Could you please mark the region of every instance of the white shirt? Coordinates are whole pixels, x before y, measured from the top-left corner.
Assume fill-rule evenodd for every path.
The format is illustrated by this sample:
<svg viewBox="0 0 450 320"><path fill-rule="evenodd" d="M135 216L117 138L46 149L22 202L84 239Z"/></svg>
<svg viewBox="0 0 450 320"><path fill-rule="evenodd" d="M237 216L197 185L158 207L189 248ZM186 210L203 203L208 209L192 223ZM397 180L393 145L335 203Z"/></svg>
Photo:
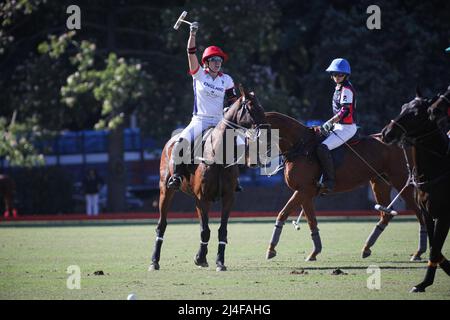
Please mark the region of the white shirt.
<svg viewBox="0 0 450 320"><path fill-rule="evenodd" d="M346 104L353 103L353 93L349 88L345 87L344 87L341 94L340 101L341 104Z"/></svg>
<svg viewBox="0 0 450 320"><path fill-rule="evenodd" d="M193 115L196 116L203 117L202 116L222 118L225 94L225 91L234 87L234 83L232 79L229 75L219 72L215 80L205 69L198 67L199 68L191 73L193 79L194 101Z"/></svg>

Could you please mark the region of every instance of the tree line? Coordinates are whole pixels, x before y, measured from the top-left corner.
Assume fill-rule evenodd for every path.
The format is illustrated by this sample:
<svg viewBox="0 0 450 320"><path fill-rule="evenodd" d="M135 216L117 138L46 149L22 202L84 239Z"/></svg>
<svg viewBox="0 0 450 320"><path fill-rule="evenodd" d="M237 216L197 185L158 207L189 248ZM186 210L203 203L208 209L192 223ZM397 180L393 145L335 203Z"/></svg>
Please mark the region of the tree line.
<svg viewBox="0 0 450 320"><path fill-rule="evenodd" d="M450 44L450 2L443 0L377 1L381 11L381 29L368 30L366 23L369 16L366 11L373 1L347 1L341 0L302 2L292 0L266 1L248 0L132 1L56 1L34 0L20 1L8 0L0 4L0 128L3 138L0 144L0 156L17 165L32 165L43 161L32 142L64 130L110 129L110 185L117 184L110 190L116 194L123 192L123 144L121 132L133 114L142 130L163 143L175 128L186 126L191 116L193 100L192 83L187 71L186 45L189 27L184 24L177 31L172 27L182 11L188 11L187 20L201 23L197 37L199 55L208 45L218 45L228 53L230 58L223 68L235 81L255 91L265 110L283 112L304 122L314 119L326 120L331 114L331 96L335 86L324 71L333 58L344 57L350 61L352 68L351 80L356 90L358 123L364 133L376 133L397 113L401 105L413 97L416 85L420 85L426 95L431 96L449 86L450 55L443 52ZM68 18L67 7L74 4L81 9L81 30L68 30L65 22ZM122 197L114 197L118 202L113 207L123 206Z"/></svg>

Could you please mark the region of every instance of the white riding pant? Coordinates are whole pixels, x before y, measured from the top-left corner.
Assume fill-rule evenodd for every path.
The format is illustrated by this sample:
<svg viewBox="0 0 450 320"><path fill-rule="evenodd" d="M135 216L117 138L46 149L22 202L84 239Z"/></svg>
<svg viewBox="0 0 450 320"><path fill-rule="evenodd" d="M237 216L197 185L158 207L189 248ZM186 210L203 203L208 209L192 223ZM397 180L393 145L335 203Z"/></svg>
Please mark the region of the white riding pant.
<svg viewBox="0 0 450 320"><path fill-rule="evenodd" d="M200 116L194 115L191 120L189 124L179 135L177 141L181 138L189 142L189 146L191 145L192 141L196 141L197 137L199 137L206 128L211 127L215 127L222 119L222 117L212 117ZM237 135L236 142L238 146L245 146L245 141L241 136ZM196 146L195 144L194 149L196 154L201 150L201 146ZM188 157L182 161L186 162L190 159Z"/></svg>
<svg viewBox="0 0 450 320"><path fill-rule="evenodd" d="M196 139L206 128L211 127L215 127L222 119L222 117L210 117L200 116L194 115L191 120L188 126L180 133L179 138L182 138L186 140L190 143ZM237 145L244 145L245 143L241 136L237 136Z"/></svg>
<svg viewBox="0 0 450 320"><path fill-rule="evenodd" d="M332 150L340 146L346 142L354 136L357 130L357 128L356 124L344 124L336 123L334 126L333 132L330 132L330 135L321 143L327 145L328 149Z"/></svg>
<svg viewBox="0 0 450 320"><path fill-rule="evenodd" d="M99 194L86 194L85 199L86 197L86 212L88 216L92 216L90 215L97 216L99 213Z"/></svg>

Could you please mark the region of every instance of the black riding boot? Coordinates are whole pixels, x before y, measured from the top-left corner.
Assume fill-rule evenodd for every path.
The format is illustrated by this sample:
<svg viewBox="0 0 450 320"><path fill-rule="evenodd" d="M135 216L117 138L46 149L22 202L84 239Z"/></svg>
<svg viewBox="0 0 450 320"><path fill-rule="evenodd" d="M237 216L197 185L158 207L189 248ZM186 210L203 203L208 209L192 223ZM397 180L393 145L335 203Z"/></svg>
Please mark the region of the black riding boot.
<svg viewBox="0 0 450 320"><path fill-rule="evenodd" d="M180 152L182 149L182 143L180 142L175 142L175 143L172 150L172 158L175 154L176 157L180 157L180 159L175 159L173 159L173 174L169 179L167 185L168 188L177 190L181 187L182 181L182 176L183 168L182 163L175 164L178 162L176 160L180 161L181 157Z"/></svg>
<svg viewBox="0 0 450 320"><path fill-rule="evenodd" d="M326 145L321 144L316 148L318 158L323 171L322 188L323 188L322 192L323 194L331 192L334 188L335 182L335 170L333 160L330 151Z"/></svg>

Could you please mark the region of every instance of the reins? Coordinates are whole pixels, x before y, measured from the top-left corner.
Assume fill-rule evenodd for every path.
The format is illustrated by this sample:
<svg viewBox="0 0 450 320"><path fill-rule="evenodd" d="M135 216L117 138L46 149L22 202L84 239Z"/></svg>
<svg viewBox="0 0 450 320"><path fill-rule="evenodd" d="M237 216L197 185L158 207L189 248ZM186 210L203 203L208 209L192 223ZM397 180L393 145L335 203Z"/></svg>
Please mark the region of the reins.
<svg viewBox="0 0 450 320"><path fill-rule="evenodd" d="M409 177L408 178L408 182L415 187L420 189L422 187L428 185L433 185L447 178L447 176L450 176L450 170L443 174L429 181L419 182L419 178L417 175L417 171L416 167L411 168L409 160L407 156L405 147L403 142L407 142L411 144L416 147L418 146L423 149L423 150L440 158L445 158L449 156L450 152L450 144L448 145L446 153L444 155L437 152L426 147L418 141L422 141L441 129L437 128L427 133L413 139L408 136L408 131L401 124L394 120L390 120L392 124L395 125L401 129L403 133L400 139L401 144L404 154L408 170Z"/></svg>
<svg viewBox="0 0 450 320"><path fill-rule="evenodd" d="M349 144L344 140L333 130L332 129L332 133L336 135L340 140L344 142L344 143L360 160L377 175L381 180L387 184L387 185L392 186L392 184L388 181L372 166Z"/></svg>
<svg viewBox="0 0 450 320"><path fill-rule="evenodd" d="M246 128L238 124L223 117L219 123L224 123L225 129L231 129L236 130L237 134L243 138L248 138L252 141L256 141L260 135L260 125L258 125L253 129ZM245 155L243 154L235 161L223 167L227 168L234 165L240 164L242 157ZM247 101L244 96L243 101L243 105L242 107L246 108ZM198 159L206 163L207 159L203 158ZM213 155L215 155L215 150L216 149L212 148ZM212 133L210 137L212 144Z"/></svg>

